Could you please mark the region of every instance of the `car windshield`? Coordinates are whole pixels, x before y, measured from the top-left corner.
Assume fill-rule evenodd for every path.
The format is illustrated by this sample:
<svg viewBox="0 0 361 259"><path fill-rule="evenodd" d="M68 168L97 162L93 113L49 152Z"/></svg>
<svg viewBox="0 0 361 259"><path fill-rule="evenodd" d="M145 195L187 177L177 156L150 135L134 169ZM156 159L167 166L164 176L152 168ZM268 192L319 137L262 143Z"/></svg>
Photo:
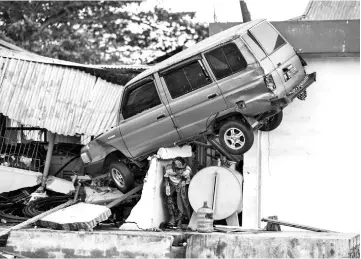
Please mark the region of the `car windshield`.
<svg viewBox="0 0 361 259"><path fill-rule="evenodd" d="M250 30L251 32L258 41L269 55L271 54L282 46L286 44L285 40L282 37L271 25L266 22L263 22Z"/></svg>

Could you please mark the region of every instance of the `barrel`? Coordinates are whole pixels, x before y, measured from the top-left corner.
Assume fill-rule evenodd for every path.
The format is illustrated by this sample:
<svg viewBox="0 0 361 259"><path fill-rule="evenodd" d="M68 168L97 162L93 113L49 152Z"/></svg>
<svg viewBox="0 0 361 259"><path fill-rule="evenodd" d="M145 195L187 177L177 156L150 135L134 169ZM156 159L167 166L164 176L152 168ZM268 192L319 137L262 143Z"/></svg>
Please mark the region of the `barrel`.
<svg viewBox="0 0 361 259"><path fill-rule="evenodd" d="M199 232L203 232L205 233L214 231L213 230L213 210L207 206L207 202L205 200L203 207L199 208L199 209L197 212L197 231Z"/></svg>

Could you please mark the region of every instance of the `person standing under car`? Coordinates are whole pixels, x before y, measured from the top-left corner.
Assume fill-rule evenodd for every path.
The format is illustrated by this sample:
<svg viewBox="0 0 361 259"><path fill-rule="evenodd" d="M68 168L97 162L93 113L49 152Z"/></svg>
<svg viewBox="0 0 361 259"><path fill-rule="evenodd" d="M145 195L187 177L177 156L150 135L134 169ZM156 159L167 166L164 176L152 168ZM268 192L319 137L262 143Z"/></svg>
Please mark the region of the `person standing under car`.
<svg viewBox="0 0 361 259"><path fill-rule="evenodd" d="M169 216L168 226L173 227L177 222L177 227L180 227L184 218L186 217L190 218L192 213L188 198L188 186L190 182L191 169L186 163L185 159L181 157L177 157L173 159L171 164L166 165L164 177L165 185L166 204Z"/></svg>

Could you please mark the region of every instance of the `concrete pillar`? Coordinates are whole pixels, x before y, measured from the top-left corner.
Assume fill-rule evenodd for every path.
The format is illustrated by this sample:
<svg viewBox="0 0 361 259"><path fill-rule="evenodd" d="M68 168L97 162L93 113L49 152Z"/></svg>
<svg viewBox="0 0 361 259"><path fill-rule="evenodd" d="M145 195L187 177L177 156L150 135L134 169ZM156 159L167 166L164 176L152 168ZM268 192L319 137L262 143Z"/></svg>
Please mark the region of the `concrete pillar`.
<svg viewBox="0 0 361 259"><path fill-rule="evenodd" d="M249 229L257 229L261 227L261 168L261 158L262 160L261 151L261 144L262 132L259 131L254 133L255 135L255 140L253 146L249 151L244 154L244 160L243 175L244 179L243 194L243 200L242 227Z"/></svg>

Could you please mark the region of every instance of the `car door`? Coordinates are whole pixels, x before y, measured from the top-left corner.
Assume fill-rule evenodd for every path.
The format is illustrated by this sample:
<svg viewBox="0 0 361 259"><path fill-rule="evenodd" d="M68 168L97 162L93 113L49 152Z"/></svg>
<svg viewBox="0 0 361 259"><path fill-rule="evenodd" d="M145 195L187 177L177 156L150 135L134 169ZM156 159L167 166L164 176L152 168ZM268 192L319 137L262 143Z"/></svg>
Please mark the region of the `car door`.
<svg viewBox="0 0 361 259"><path fill-rule="evenodd" d="M157 150L161 147L167 146L180 140L179 135L175 126L166 107L162 102L153 78L148 78L128 87L125 90L122 106L121 113L123 120L120 121L120 126L119 128L125 143L130 153L134 157L143 156Z"/></svg>
<svg viewBox="0 0 361 259"><path fill-rule="evenodd" d="M180 133L182 140L193 137L206 130L207 126L211 123L213 116L227 108L225 101L216 82L213 82L204 66L203 62L200 57L196 57L191 60L189 60L182 64L177 65L159 73L162 84L164 87L168 101L168 105L172 113L174 121Z"/></svg>
<svg viewBox="0 0 361 259"><path fill-rule="evenodd" d="M298 83L304 79L305 73L303 66L299 58L294 49L282 36L272 25L265 21L261 23L250 29L250 32L257 41L262 47L265 52L267 53L268 57L273 64L276 71L286 91L287 92L291 91L294 86Z"/></svg>

